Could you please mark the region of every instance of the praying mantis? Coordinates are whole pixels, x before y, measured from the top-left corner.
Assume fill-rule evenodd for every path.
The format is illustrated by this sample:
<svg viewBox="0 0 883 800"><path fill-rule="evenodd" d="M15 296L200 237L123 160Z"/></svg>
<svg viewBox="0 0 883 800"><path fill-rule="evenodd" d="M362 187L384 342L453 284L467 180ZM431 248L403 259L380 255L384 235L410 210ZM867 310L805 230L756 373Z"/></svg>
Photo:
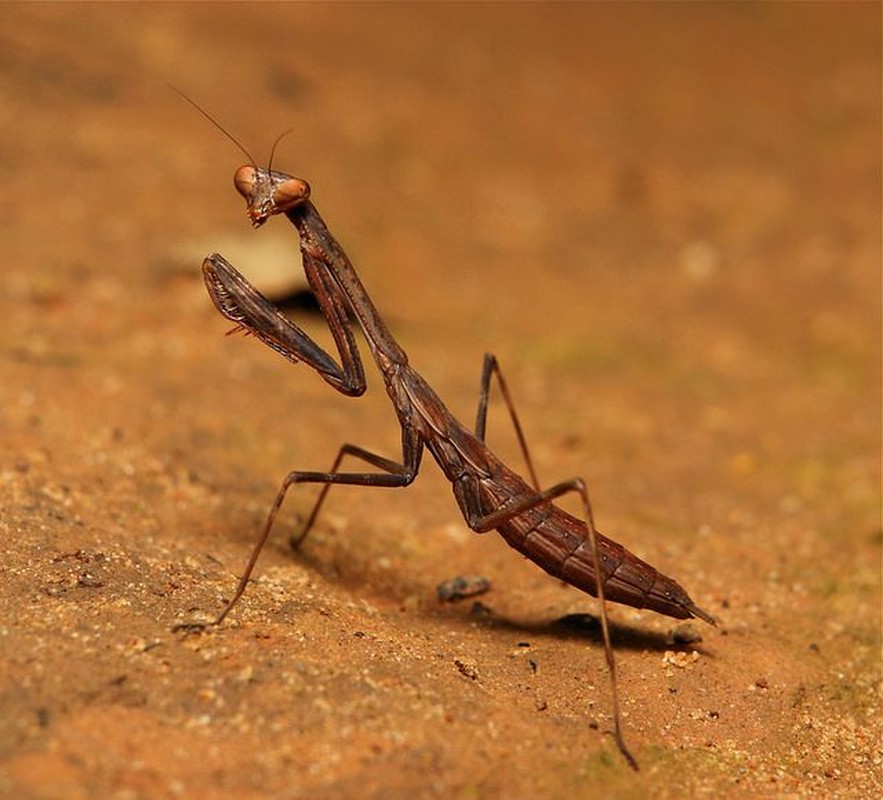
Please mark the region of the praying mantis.
<svg viewBox="0 0 883 800"><path fill-rule="evenodd" d="M335 344L339 363L282 313L219 253L210 254L201 265L207 290L217 310L240 330L255 337L293 363L304 362L339 393L358 398L368 386L350 320L361 329L398 419L402 437L401 460L393 460L353 444L342 444L328 472L293 470L283 480L234 593L213 624L221 624L241 598L290 487L304 483L322 484L320 492L301 532L291 540L297 549L312 529L332 484L404 488L416 479L424 451L428 451L450 483L457 504L469 528L478 534L496 530L507 543L549 574L600 599L602 636L610 680L613 732L619 750L634 769L639 765L625 743L619 703L615 663L606 610L607 600L650 610L678 619L698 618L714 626L715 619L696 604L679 584L596 530L587 484L578 476L541 489L509 389L495 356L485 355L475 425L470 429L457 420L416 369L389 330L367 292L355 268L310 199L311 189L307 181L272 169L272 154L267 168L258 167L246 150L197 105L251 160L236 170L233 185L246 202L249 220L256 229L273 216L284 215L297 231L305 274ZM485 435L491 381L497 382L527 466L528 479L521 477L486 446ZM578 495L582 514L574 516L555 504L557 499L569 493ZM340 471L344 457L369 464L373 471Z"/></svg>

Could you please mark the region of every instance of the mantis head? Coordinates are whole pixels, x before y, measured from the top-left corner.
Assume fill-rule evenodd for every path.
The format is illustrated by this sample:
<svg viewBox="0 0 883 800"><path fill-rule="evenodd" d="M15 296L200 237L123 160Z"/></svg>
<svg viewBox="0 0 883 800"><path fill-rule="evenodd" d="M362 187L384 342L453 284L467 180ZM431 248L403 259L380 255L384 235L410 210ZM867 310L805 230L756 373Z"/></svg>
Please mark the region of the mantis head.
<svg viewBox="0 0 883 800"><path fill-rule="evenodd" d="M293 208L306 202L311 194L308 182L271 169L277 144L292 130L287 130L278 136L273 144L268 165L266 169L257 166L253 157L245 147L211 115L197 103L175 86L170 87L191 105L235 145L248 158L250 163L237 169L234 175L234 185L238 192L247 200L247 214L253 226L257 229L272 215L286 212Z"/></svg>
<svg viewBox="0 0 883 800"><path fill-rule="evenodd" d="M305 181L280 172L249 165L244 165L237 169L234 175L234 185L238 192L246 199L248 216L253 227L258 228L272 215L286 212L293 208L306 202L310 195L310 185Z"/></svg>

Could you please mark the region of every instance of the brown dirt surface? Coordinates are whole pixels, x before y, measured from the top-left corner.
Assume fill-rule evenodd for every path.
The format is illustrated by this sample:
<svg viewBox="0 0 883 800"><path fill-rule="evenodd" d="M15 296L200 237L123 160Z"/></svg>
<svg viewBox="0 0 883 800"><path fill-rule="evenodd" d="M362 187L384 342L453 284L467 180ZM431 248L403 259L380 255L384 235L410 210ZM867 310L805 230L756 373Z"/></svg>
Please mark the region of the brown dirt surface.
<svg viewBox="0 0 883 800"><path fill-rule="evenodd" d="M3 5L0 9L0 149L3 270L0 396L0 530L4 543L0 599L0 796L15 798L367 798L881 796L880 262L881 258L880 4L706 4L702 5ZM400 432L373 370L365 398L350 401L250 338L232 337L205 294L198 265L208 250L220 250L255 280L275 265L292 281L300 271L295 234L282 218L252 232L230 178L245 156L168 87L173 84L198 101L264 162L278 133L293 126L276 150L275 164L312 182L313 197L415 364L461 419L473 420L482 353L494 351L505 369L543 482L585 476L600 527L683 584L720 621L672 644L672 619L611 605L626 735L642 766L632 773L610 737L610 696L599 632L556 622L568 614L597 613L596 601L548 577L495 536L469 533L437 468L429 458L408 490L335 489L315 531L298 554L285 544L315 492L293 491L244 600L221 628L187 636L172 626L216 614L232 591L281 479L292 468L326 469L342 440L396 456ZM489 577L491 591L459 603L439 604L435 585L460 574ZM517 468L522 462L503 407L492 403L489 442ZM299 314L310 332L328 342L320 319Z"/></svg>

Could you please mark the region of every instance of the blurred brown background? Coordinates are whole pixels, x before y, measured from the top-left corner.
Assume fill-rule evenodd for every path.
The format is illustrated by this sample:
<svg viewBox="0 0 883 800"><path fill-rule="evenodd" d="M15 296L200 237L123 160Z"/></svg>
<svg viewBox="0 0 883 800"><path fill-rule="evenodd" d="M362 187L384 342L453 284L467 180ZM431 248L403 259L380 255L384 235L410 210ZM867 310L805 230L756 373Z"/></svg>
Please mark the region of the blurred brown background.
<svg viewBox="0 0 883 800"><path fill-rule="evenodd" d="M880 8L877 3L686 5L5 5L0 8L0 147L3 290L0 294L0 532L5 543L0 594L0 795L19 798L509 797L833 795L878 797L881 788L880 641ZM195 98L264 163L274 138L289 126L274 164L311 181L314 199L414 362L464 421L473 420L482 353L496 352L507 374L544 482L582 474L589 482L600 528L677 579L721 621L697 646L673 647L670 619L611 606L628 736L644 769L633 775L610 740L608 683L598 634L555 624L564 614L596 611L594 601L551 580L492 535L470 535L432 462L408 491L335 490L316 532L296 556L284 542L312 495L295 491L244 601L224 628L194 637L170 632L174 623L214 615L231 592L280 480L292 467L325 469L342 440L396 456L400 434L374 374L366 398L353 402L254 342L231 337L203 291L198 265L208 250L221 250L247 274L266 283L299 275L296 237L281 220L253 233L230 178L245 157L168 87L170 83ZM484 615L436 603L435 583L463 572L492 578ZM493 406L489 440L516 468L521 464L503 408Z"/></svg>

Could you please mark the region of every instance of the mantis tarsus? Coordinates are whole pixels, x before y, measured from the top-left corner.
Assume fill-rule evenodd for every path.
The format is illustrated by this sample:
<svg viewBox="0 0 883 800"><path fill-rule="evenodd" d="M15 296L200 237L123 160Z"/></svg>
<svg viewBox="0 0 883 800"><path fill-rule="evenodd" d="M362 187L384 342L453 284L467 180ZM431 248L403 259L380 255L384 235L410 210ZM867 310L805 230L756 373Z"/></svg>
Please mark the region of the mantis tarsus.
<svg viewBox="0 0 883 800"><path fill-rule="evenodd" d="M336 345L340 364L286 317L219 254L208 255L202 266L207 289L218 310L241 330L253 335L291 361L306 363L337 391L349 396L360 396L366 389L365 375L349 320L350 314L364 334L402 428L402 462L391 460L352 444L343 444L328 472L292 471L283 481L234 594L215 621L220 625L241 597L289 488L297 483L320 483L323 487L301 532L291 542L297 548L311 530L332 483L403 488L416 478L425 447L451 483L456 500L468 526L478 534L497 529L506 542L550 574L600 599L602 636L611 683L612 712L616 744L631 766L638 769L622 733L614 659L605 604L606 600L653 610L677 619L698 618L715 625L713 617L697 606L677 583L596 530L585 481L577 477L541 490L510 394L496 358L485 355L475 427L471 431L455 419L432 388L409 363L406 354L387 329L354 268L311 201L307 182L270 168L259 168L253 161L235 171L234 185L247 202L247 214L256 229L272 216L283 213L298 231L304 270ZM490 384L495 377L508 410L531 478L527 482L496 457L484 443ZM552 502L566 493L576 493L581 501L582 516L576 518ZM359 459L379 471L340 472L343 457Z"/></svg>

